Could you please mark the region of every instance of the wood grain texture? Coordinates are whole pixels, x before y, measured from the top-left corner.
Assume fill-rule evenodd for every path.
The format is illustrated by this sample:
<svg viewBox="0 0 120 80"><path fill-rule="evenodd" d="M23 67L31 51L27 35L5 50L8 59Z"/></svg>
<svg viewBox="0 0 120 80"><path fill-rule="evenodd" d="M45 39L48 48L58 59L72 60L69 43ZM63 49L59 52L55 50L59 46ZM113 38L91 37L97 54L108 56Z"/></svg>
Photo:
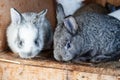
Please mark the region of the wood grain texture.
<svg viewBox="0 0 120 80"><path fill-rule="evenodd" d="M1 74L0 78L2 78L1 80L34 80L118 80L120 75L120 71L119 66L120 68L120 63L118 62L113 62L94 65L85 65L77 64L69 62L68 63L60 62L55 61L54 59L50 57L46 57L43 55L39 55L37 58L33 59L21 59L18 57L17 57L10 52L4 52L0 53L0 74ZM41 54L45 54L49 53L49 51L44 53Z"/></svg>
<svg viewBox="0 0 120 80"><path fill-rule="evenodd" d="M66 76L68 76L64 73L66 73L66 70L55 69L51 68L37 67L33 66L21 65L13 64L0 62L0 66L3 72L2 75L2 79L0 80L66 80Z"/></svg>

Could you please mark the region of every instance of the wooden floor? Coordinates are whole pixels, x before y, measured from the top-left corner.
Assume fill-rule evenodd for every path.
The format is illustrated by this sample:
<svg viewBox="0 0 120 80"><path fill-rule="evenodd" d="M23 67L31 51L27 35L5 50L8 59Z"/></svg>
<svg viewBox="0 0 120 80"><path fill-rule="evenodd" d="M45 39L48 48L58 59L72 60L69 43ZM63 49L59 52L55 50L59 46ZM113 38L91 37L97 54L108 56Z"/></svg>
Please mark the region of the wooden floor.
<svg viewBox="0 0 120 80"><path fill-rule="evenodd" d="M94 65L89 63L78 63L80 64L75 63L67 62L69 63L62 62L58 62L56 61L51 57L45 54L52 54L52 51L43 52L42 55L39 56L34 59L21 59L17 56L10 52L6 51L7 52L1 52L0 55L0 80L120 80L120 62L113 62L98 64Z"/></svg>

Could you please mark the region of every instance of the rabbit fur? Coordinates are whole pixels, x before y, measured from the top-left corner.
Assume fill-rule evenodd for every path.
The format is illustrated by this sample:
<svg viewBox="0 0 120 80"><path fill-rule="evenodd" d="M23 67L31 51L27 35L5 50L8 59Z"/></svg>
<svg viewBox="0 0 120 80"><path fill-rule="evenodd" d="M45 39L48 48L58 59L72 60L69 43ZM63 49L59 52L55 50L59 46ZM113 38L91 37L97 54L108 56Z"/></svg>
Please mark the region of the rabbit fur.
<svg viewBox="0 0 120 80"><path fill-rule="evenodd" d="M91 3L87 5L84 5L80 7L79 9L77 9L77 11L74 12L74 15L78 16L77 15L81 15L82 13L84 13L84 12L95 12L95 13L99 13L99 14L108 14L108 10L105 7L102 7L101 5L95 3ZM63 13L58 11L59 11L62 11L62 10L59 10L60 9L60 7L57 7L58 9L56 9L56 13L57 13L57 22L58 22L58 25L61 21L60 21L62 17L61 17L61 15L65 15L66 18L66 15L65 12ZM62 6L63 5L58 3L57 5L61 5ZM63 10L64 10L64 7L63 7ZM67 16L69 16L68 14ZM72 8L72 7L71 8ZM58 10L59 10L59 11ZM59 12L59 13L58 12Z"/></svg>
<svg viewBox="0 0 120 80"><path fill-rule="evenodd" d="M50 23L47 19L46 16L48 10L46 9L38 13L31 12L23 13L22 14L15 9L16 8L11 8L10 10L11 18L11 22L7 29L7 40L9 48L15 53L19 55L22 58L33 58L39 54L42 50L50 48L53 40L53 35L52 28Z"/></svg>
<svg viewBox="0 0 120 80"><path fill-rule="evenodd" d="M113 17L107 15L91 12L85 12L80 15L77 15L69 16L65 18L65 15L62 6L59 4L58 3L57 13L59 16L59 17L61 16L58 21L59 21L56 29L54 35L54 58L59 61L67 61L74 60L83 61L87 61L95 63L107 61L115 59L118 59L120 55L120 35L119 37L120 31L120 21L116 19ZM118 58L116 57L117 55L118 57Z"/></svg>
<svg viewBox="0 0 120 80"><path fill-rule="evenodd" d="M86 0L56 0L58 4L61 4L62 5L66 16L71 15L75 14L73 13L75 12L77 12L75 11L84 5L83 2Z"/></svg>
<svg viewBox="0 0 120 80"><path fill-rule="evenodd" d="M102 14L108 14L108 10L104 7L99 4L95 3L91 3L87 5L84 5L77 10L77 11L73 14L77 16L78 14L78 16L85 12L92 12Z"/></svg>
<svg viewBox="0 0 120 80"><path fill-rule="evenodd" d="M112 16L119 20L120 20L120 9L117 10L108 14L110 16Z"/></svg>

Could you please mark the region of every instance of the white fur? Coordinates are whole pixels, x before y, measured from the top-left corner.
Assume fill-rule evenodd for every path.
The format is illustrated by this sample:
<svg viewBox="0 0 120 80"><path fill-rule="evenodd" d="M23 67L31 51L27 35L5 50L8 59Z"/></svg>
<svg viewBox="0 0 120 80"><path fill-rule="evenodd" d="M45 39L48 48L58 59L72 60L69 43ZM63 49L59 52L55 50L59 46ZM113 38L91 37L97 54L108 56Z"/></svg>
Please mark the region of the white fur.
<svg viewBox="0 0 120 80"><path fill-rule="evenodd" d="M32 24L27 23L23 25L22 24L17 26L16 24L16 26L14 25L13 27L9 27L7 32L8 42L11 49L14 53L18 53L19 54L21 58L30 58L34 57L39 53L33 51L40 51L42 49L43 45L44 44L42 44L38 47L34 46L34 45L33 41L38 33L36 28L32 26ZM25 42L24 47L22 49L18 48L17 44L14 42L16 37L18 36L15 34L18 34L18 29L15 27L23 27L21 28L20 29L19 33L21 34L19 34L22 40L23 39ZM28 53L31 53L31 56L28 56ZM12 23L11 26L13 25ZM40 42L42 43L44 42ZM41 33L42 35L42 32Z"/></svg>
<svg viewBox="0 0 120 80"><path fill-rule="evenodd" d="M64 11L66 16L74 14L75 11L79 9L79 8L83 6L83 1L85 0L57 0L58 3L62 4L62 5L64 9Z"/></svg>
<svg viewBox="0 0 120 80"><path fill-rule="evenodd" d="M120 9L118 10L117 10L109 14L108 15L112 16L118 19L119 21L120 19Z"/></svg>
<svg viewBox="0 0 120 80"><path fill-rule="evenodd" d="M32 58L39 54L42 49L43 51L44 45L44 38L48 33L46 32L51 31L49 30L51 26L50 26L48 22L45 18L46 12L47 14L47 10L45 11L40 12L42 13L23 13L21 14L17 12L14 8L11 8L11 24L8 26L7 31L7 37L8 45L13 52L19 54L20 57L23 58ZM19 39L23 41L24 42L22 47L21 49L18 45ZM39 46L37 46L35 45L35 41L37 38ZM37 16L39 17L36 17ZM19 38L18 37L19 35Z"/></svg>

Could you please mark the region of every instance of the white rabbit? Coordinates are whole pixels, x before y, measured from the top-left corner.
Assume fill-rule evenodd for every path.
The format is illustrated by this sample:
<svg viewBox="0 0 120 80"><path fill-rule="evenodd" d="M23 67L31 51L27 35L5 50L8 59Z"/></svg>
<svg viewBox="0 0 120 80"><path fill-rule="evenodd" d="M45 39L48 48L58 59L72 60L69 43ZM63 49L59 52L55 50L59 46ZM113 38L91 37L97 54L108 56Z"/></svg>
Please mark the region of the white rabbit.
<svg viewBox="0 0 120 80"><path fill-rule="evenodd" d="M108 14L109 15L114 17L118 19L119 21L120 19L120 9L117 10Z"/></svg>
<svg viewBox="0 0 120 80"><path fill-rule="evenodd" d="M75 11L84 5L83 2L85 0L58 0L56 1L62 5L66 16L71 15L75 14L73 13L75 12L77 12Z"/></svg>
<svg viewBox="0 0 120 80"><path fill-rule="evenodd" d="M49 21L48 21L46 17L47 11L47 9L44 10L39 13L27 12L29 13L22 13L22 14L18 12L18 11L13 8L10 9L11 18L11 22L7 29L7 37L8 45L13 52L17 54L22 58L32 58L39 54L41 51L42 50L46 48L46 49L50 47L51 47L52 42L53 38L53 34L51 25Z"/></svg>

